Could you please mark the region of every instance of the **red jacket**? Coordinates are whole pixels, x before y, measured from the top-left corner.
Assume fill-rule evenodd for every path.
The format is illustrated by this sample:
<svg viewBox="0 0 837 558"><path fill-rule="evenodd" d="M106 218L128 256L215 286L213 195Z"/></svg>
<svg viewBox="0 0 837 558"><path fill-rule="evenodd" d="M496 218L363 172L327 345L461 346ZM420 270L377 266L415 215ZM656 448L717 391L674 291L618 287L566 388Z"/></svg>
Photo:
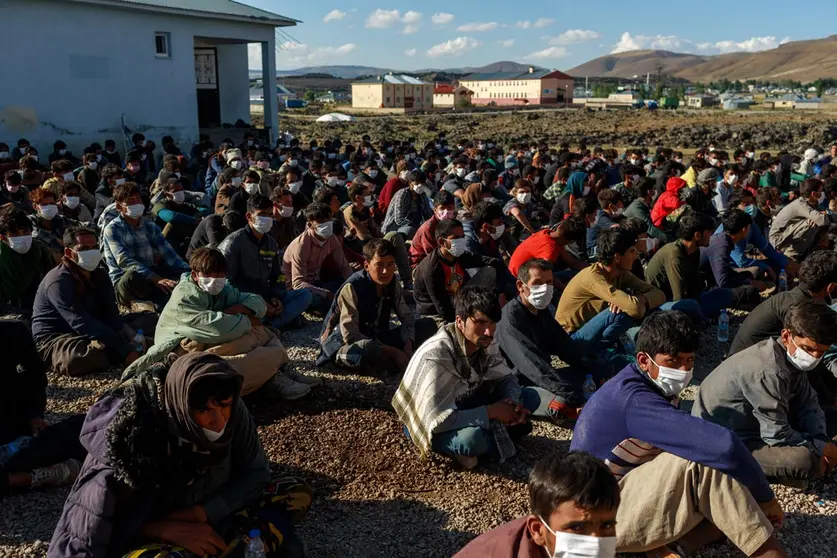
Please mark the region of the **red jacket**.
<svg viewBox="0 0 837 558"><path fill-rule="evenodd" d="M400 190L406 187L405 183L397 177L396 177L389 180L384 186L378 196L378 211L381 216L385 215L394 195Z"/></svg>
<svg viewBox="0 0 837 558"><path fill-rule="evenodd" d="M682 206L684 202L680 198L679 193L682 188L687 187L687 183L682 179L678 177L671 177L666 184L666 191L662 193L656 202L651 212L651 218L654 225L659 228L667 216Z"/></svg>
<svg viewBox="0 0 837 558"><path fill-rule="evenodd" d="M435 230L440 221L435 214L432 217L421 224L414 236L410 248L410 262L411 268L414 268L437 247L437 243L435 239Z"/></svg>

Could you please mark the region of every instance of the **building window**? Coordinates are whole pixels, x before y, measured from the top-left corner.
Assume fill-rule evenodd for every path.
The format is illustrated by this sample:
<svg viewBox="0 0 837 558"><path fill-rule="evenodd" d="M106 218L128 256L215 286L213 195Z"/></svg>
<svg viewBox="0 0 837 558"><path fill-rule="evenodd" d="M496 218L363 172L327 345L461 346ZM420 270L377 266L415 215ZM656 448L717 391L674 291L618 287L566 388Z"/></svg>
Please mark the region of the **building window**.
<svg viewBox="0 0 837 558"><path fill-rule="evenodd" d="M157 32L155 34L155 38L156 58L171 58L170 39L170 33L164 32Z"/></svg>
<svg viewBox="0 0 837 558"><path fill-rule="evenodd" d="M386 101L385 101L388 105L390 102L390 97L386 97Z"/></svg>

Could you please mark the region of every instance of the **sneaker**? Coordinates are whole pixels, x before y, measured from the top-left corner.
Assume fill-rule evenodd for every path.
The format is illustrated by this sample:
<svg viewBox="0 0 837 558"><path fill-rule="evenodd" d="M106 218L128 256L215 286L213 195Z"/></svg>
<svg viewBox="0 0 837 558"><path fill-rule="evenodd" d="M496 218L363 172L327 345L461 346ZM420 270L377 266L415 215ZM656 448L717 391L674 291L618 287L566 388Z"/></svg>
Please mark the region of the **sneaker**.
<svg viewBox="0 0 837 558"><path fill-rule="evenodd" d="M467 470L471 470L475 468L478 464L478 458L474 456L455 455L454 459L463 469Z"/></svg>
<svg viewBox="0 0 837 558"><path fill-rule="evenodd" d="M31 488L34 489L49 486L57 487L72 484L78 476L81 468L81 462L74 459L69 460L47 467L36 469L31 472Z"/></svg>
<svg viewBox="0 0 837 558"><path fill-rule="evenodd" d="M289 401L301 399L310 393L310 387L306 384L295 381L283 373L278 373L270 383L276 388L282 399Z"/></svg>
<svg viewBox="0 0 837 558"><path fill-rule="evenodd" d="M322 379L317 377L304 375L293 370L283 370L279 373L284 375L293 381L302 384L312 387L322 385L323 381Z"/></svg>

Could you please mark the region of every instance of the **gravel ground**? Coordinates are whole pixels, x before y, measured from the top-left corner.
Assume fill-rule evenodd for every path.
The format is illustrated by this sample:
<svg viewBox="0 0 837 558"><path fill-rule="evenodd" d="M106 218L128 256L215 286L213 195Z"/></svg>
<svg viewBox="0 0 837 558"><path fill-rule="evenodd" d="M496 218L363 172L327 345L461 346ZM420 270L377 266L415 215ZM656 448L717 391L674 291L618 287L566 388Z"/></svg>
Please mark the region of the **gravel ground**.
<svg viewBox="0 0 837 558"><path fill-rule="evenodd" d="M296 370L322 377L326 382L304 401L267 409L255 409L261 435L275 469L304 478L315 488L315 503L300 529L313 558L349 557L368 558L422 557L435 558L451 556L475 535L527 512L526 477L534 462L552 450L567 451L572 432L546 423L536 423L533 434L522 441L518 457L503 465L491 464L471 472L457 471L445 457L421 460L406 439L389 405L398 378L333 375L315 368L315 338L321 323L313 321L304 329L282 334ZM801 557L834 557L833 543L837 538L837 488L832 481L815 483L807 493L774 486L788 516L781 537L791 555ZM5 497L0 506L0 556L43 556L69 489L54 489L46 491ZM56 420L87 409L102 391L112 385L118 373L114 371L81 379L50 376L48 420ZM696 371L697 383L723 358L724 347L716 341L714 328L704 334ZM702 550L700 557L741 556L735 548L719 544ZM731 337L744 315L737 313L731 325ZM698 387L690 387L684 399L692 399Z"/></svg>

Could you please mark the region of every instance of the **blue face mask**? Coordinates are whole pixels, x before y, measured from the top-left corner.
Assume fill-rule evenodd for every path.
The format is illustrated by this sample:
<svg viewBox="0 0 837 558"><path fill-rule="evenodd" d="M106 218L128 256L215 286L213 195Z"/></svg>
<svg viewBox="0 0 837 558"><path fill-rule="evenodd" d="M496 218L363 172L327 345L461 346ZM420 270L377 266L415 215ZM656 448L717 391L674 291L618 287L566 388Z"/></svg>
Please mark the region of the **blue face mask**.
<svg viewBox="0 0 837 558"><path fill-rule="evenodd" d="M757 215L758 211L757 207L753 204L752 204L745 206L744 210L749 216L754 217Z"/></svg>

